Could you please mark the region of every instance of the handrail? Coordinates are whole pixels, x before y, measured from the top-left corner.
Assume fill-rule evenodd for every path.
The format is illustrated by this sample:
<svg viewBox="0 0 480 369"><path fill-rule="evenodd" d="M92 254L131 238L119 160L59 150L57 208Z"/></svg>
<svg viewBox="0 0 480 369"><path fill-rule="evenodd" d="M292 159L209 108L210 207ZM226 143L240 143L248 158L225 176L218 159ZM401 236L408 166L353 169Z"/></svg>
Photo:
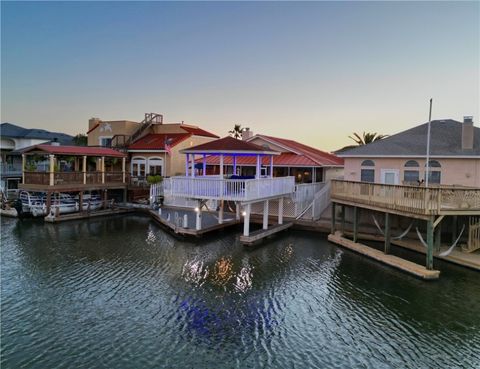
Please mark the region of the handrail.
<svg viewBox="0 0 480 369"><path fill-rule="evenodd" d="M127 146L129 145L137 139L145 130L151 126L154 122L157 123L163 124L163 116L162 114L154 113L145 113L145 117L143 121L140 123L140 127L128 138L125 144ZM160 122L159 123L158 118L160 118Z"/></svg>

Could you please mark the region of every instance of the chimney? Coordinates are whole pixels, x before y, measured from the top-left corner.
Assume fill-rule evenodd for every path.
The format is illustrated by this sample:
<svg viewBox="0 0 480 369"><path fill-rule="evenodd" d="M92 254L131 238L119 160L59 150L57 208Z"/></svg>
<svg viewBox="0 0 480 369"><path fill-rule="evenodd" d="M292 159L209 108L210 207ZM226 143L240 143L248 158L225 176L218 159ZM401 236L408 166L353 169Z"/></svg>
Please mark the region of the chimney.
<svg viewBox="0 0 480 369"><path fill-rule="evenodd" d="M474 135L473 116L464 116L464 121L462 125L462 150L473 150Z"/></svg>
<svg viewBox="0 0 480 369"><path fill-rule="evenodd" d="M242 134L242 140L244 141L252 137L253 137L253 131L250 131L250 128L247 127L243 129Z"/></svg>
<svg viewBox="0 0 480 369"><path fill-rule="evenodd" d="M88 131L89 129L90 131L93 127L101 122L101 120L102 119L93 117L89 119Z"/></svg>

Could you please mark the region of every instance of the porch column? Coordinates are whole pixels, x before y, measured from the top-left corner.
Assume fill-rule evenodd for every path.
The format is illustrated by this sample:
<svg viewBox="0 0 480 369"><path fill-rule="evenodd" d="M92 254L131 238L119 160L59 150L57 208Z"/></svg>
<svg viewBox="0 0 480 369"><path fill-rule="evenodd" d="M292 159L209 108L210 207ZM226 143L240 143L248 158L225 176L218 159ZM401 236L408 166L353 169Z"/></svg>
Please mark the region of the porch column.
<svg viewBox="0 0 480 369"><path fill-rule="evenodd" d="M233 155L233 175L236 175L237 173L237 159L236 155Z"/></svg>
<svg viewBox="0 0 480 369"><path fill-rule="evenodd" d="M102 156L101 159L101 170L102 184L106 183L105 182L105 157Z"/></svg>
<svg viewBox="0 0 480 369"><path fill-rule="evenodd" d="M270 178L273 178L273 155L271 155L270 158Z"/></svg>
<svg viewBox="0 0 480 369"><path fill-rule="evenodd" d="M49 185L52 186L54 185L54 169L55 171L54 160L55 156L52 154L50 154L49 157Z"/></svg>
<svg viewBox="0 0 480 369"><path fill-rule="evenodd" d="M206 176L206 154L203 154L203 163L202 172L203 176Z"/></svg>
<svg viewBox="0 0 480 369"><path fill-rule="evenodd" d="M384 250L385 254L389 254L390 253L391 237L391 230L390 219L390 215L389 213L385 213L385 239Z"/></svg>
<svg viewBox="0 0 480 369"><path fill-rule="evenodd" d="M22 183L25 183L25 172L26 162L26 158L25 154L22 154Z"/></svg>
<svg viewBox="0 0 480 369"><path fill-rule="evenodd" d="M191 157L191 176L194 177L195 177L195 154L192 154Z"/></svg>
<svg viewBox="0 0 480 369"><path fill-rule="evenodd" d="M223 223L224 213L224 200L221 200L220 205L218 219L218 223L221 224Z"/></svg>
<svg viewBox="0 0 480 369"><path fill-rule="evenodd" d="M256 168L256 173L255 178L258 179L260 178L260 166L261 168L260 161L260 155L257 155Z"/></svg>
<svg viewBox="0 0 480 369"><path fill-rule="evenodd" d="M263 229L266 230L268 229L269 208L269 200L265 200L264 202L263 211Z"/></svg>
<svg viewBox="0 0 480 369"><path fill-rule="evenodd" d="M83 176L83 184L86 184L87 176L86 170L87 164L87 156L83 156L82 168Z"/></svg>
<svg viewBox="0 0 480 369"><path fill-rule="evenodd" d="M249 226L250 220L251 204L247 204L245 207L244 226L244 230L243 235L248 237L249 235Z"/></svg>
<svg viewBox="0 0 480 369"><path fill-rule="evenodd" d="M433 242L434 234L433 221L434 220L430 219L427 222L427 244L426 263L426 267L429 271L433 269Z"/></svg>
<svg viewBox="0 0 480 369"><path fill-rule="evenodd" d="M189 165L189 154L186 154L185 170L185 176L187 176L188 178L189 174L189 169L188 171Z"/></svg>
<svg viewBox="0 0 480 369"><path fill-rule="evenodd" d="M279 199L278 208L278 224L283 224L283 213L284 203L284 199L283 197Z"/></svg>
<svg viewBox="0 0 480 369"><path fill-rule="evenodd" d="M224 174L224 158L223 154L220 154L220 178L223 178Z"/></svg>
<svg viewBox="0 0 480 369"><path fill-rule="evenodd" d="M125 183L126 183L126 159L124 156L122 159L122 182Z"/></svg>

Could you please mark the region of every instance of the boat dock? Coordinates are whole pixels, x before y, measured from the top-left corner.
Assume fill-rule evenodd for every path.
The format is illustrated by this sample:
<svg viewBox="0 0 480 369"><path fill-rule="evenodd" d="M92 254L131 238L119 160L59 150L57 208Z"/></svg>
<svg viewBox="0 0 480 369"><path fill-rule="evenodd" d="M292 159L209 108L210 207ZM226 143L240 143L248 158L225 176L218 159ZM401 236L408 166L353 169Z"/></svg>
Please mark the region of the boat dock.
<svg viewBox="0 0 480 369"><path fill-rule="evenodd" d="M240 237L240 242L245 245L252 245L257 242L265 238L273 235L291 227L294 224L290 222L289 223L279 224L274 225L267 229L262 229L252 232L248 236L242 235Z"/></svg>
<svg viewBox="0 0 480 369"><path fill-rule="evenodd" d="M340 232L335 232L335 234L331 234L327 237L329 241L380 262L425 280L433 280L438 279L440 275L440 271L436 270L430 270L425 267L396 256L382 252L366 245L344 238Z"/></svg>
<svg viewBox="0 0 480 369"><path fill-rule="evenodd" d="M137 209L123 207L114 208L108 209L98 210L90 212L79 212L64 214L57 216L47 216L43 218L45 222L52 223L56 223L73 220L86 219L96 217L112 215L124 214L133 212Z"/></svg>

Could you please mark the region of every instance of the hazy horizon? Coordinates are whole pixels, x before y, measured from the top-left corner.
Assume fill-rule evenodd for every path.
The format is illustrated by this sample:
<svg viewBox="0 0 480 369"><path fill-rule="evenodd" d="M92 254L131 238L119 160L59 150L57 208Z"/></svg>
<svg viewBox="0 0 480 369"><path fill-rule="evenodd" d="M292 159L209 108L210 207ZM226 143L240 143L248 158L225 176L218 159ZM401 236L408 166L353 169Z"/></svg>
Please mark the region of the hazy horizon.
<svg viewBox="0 0 480 369"><path fill-rule="evenodd" d="M329 152L354 142L347 137L353 132L374 132L392 134L428 121L428 99L433 98L433 119L453 119L461 121L464 115L473 115L476 126L480 118L480 4L476 2L294 2L165 2L1 2L1 29L1 120L29 128L40 128L72 134L87 132L89 118L141 121L145 112L163 113L166 121L191 123L224 137L234 124L250 127L253 132L293 139Z"/></svg>

